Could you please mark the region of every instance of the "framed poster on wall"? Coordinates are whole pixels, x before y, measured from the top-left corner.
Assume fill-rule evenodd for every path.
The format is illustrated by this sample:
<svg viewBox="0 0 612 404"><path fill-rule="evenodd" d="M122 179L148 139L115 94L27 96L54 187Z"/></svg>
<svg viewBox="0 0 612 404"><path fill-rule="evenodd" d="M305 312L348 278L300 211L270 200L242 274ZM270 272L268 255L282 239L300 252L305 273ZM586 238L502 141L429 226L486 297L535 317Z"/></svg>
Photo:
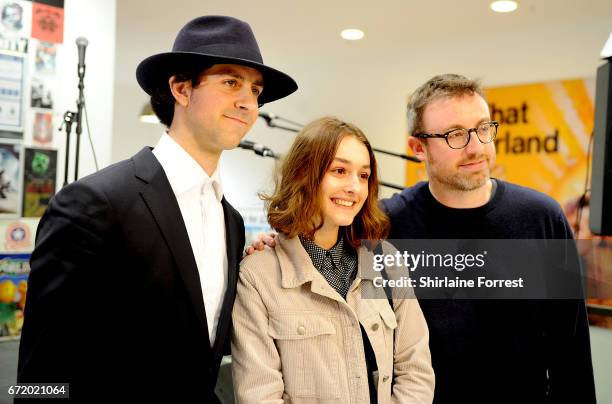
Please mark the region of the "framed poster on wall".
<svg viewBox="0 0 612 404"><path fill-rule="evenodd" d="M26 148L24 155L24 172L23 195L23 205L22 216L27 217L41 217L55 193L56 189L57 155L57 150L30 148Z"/></svg>
<svg viewBox="0 0 612 404"><path fill-rule="evenodd" d="M0 217L18 217L21 213L21 183L23 178L21 161L22 145L18 143L10 142L12 141L4 139L0 141Z"/></svg>
<svg viewBox="0 0 612 404"><path fill-rule="evenodd" d="M24 70L25 64L23 56L6 52L0 52L0 132L8 132L19 133L23 131L23 90Z"/></svg>

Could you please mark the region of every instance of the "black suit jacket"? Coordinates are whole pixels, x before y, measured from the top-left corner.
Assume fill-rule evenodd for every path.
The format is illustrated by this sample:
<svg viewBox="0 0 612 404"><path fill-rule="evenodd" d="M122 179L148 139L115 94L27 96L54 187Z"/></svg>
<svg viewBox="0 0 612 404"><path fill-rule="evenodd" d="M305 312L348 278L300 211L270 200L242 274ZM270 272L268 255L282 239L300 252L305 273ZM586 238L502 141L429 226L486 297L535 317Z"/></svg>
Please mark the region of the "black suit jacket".
<svg viewBox="0 0 612 404"><path fill-rule="evenodd" d="M222 355L229 350L230 315L235 295L238 266L245 240L243 219L226 200L222 200L225 218L228 264L228 284L214 346L210 346L206 316L198 271L178 204L163 169L148 147L128 160L118 163L67 186L53 198L38 227L36 245L32 255L24 322L19 353L18 382L70 382L70 397L84 402L105 397L116 400L120 397L166 397L175 400L180 396L211 399Z"/></svg>

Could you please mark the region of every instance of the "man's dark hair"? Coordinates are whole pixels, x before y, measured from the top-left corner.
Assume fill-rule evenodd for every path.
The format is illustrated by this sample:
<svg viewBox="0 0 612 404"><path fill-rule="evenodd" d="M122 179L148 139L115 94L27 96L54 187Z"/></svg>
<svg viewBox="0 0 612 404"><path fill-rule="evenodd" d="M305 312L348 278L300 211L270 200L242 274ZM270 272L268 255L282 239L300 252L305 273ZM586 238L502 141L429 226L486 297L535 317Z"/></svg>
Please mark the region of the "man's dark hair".
<svg viewBox="0 0 612 404"><path fill-rule="evenodd" d="M153 110L161 123L169 128L173 120L175 103L176 101L170 89L168 80L157 83L151 94L150 102ZM190 81L193 88L200 84L202 72L211 66L204 66L197 69L176 72L168 76L168 79L174 75L177 82L181 82Z"/></svg>

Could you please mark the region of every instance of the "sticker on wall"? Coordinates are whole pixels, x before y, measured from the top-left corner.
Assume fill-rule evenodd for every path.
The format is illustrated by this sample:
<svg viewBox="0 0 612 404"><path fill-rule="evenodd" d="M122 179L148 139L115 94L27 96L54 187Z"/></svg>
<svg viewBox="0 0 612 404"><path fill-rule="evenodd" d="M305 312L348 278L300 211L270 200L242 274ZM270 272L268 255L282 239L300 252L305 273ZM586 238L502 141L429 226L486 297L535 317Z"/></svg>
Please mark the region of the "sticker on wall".
<svg viewBox="0 0 612 404"><path fill-rule="evenodd" d="M21 181L22 176L21 171L20 156L22 148L21 144L15 143L9 143L6 140L0 143L0 216L8 216L12 217L19 216L20 212L21 198L20 199Z"/></svg>
<svg viewBox="0 0 612 404"><path fill-rule="evenodd" d="M5 250L10 251L21 250L30 247L32 243L31 240L31 232L29 227L26 223L19 221L8 224L5 233Z"/></svg>
<svg viewBox="0 0 612 404"><path fill-rule="evenodd" d="M33 3L32 10L32 37L46 42L59 43L63 43L64 17L64 10L61 8L38 3Z"/></svg>
<svg viewBox="0 0 612 404"><path fill-rule="evenodd" d="M52 80L45 79L40 77L32 77L31 92L31 107L36 108L53 109L54 101L54 96L52 88Z"/></svg>
<svg viewBox="0 0 612 404"><path fill-rule="evenodd" d="M23 95L24 57L10 54L0 53L0 130L15 131L23 131L23 113L22 109Z"/></svg>
<svg viewBox="0 0 612 404"><path fill-rule="evenodd" d="M7 37L25 38L30 37L32 17L32 3L28 1L18 0L6 1L8 0L0 0L0 35Z"/></svg>
<svg viewBox="0 0 612 404"><path fill-rule="evenodd" d="M23 325L27 288L27 278L30 271L29 262L30 254L0 254L0 341L19 336Z"/></svg>
<svg viewBox="0 0 612 404"><path fill-rule="evenodd" d="M33 131L32 130L33 137L33 141L35 145L44 147L48 147L52 145L53 137L53 117L52 113L35 112L34 118Z"/></svg>
<svg viewBox="0 0 612 404"><path fill-rule="evenodd" d="M56 187L57 157L57 151L44 149L26 148L25 153L23 212L23 217L41 217L55 193Z"/></svg>
<svg viewBox="0 0 612 404"><path fill-rule="evenodd" d="M56 65L57 45L52 43L44 42L38 42L36 47L35 58L35 69L36 73L54 75L56 70Z"/></svg>
<svg viewBox="0 0 612 404"><path fill-rule="evenodd" d="M16 220L13 218L0 218L0 253L7 252L13 253L16 252L31 252L34 248L35 234L40 218L23 218L23 217Z"/></svg>
<svg viewBox="0 0 612 404"><path fill-rule="evenodd" d="M27 54L28 50L29 38L13 38L1 35L0 33L0 51L5 51L13 53L23 54Z"/></svg>

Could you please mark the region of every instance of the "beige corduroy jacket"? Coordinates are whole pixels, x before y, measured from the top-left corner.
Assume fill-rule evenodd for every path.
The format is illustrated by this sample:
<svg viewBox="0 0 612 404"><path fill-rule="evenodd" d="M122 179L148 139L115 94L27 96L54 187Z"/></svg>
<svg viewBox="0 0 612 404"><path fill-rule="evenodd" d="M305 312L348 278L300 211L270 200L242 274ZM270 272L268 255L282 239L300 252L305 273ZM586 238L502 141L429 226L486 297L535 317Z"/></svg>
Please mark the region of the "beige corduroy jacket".
<svg viewBox="0 0 612 404"><path fill-rule="evenodd" d="M372 253L362 246L358 253L360 267L357 277L349 289L346 302L314 267L309 256L297 237L289 239L279 234L276 248L258 252L244 259L241 266L233 318L232 353L234 390L238 403L369 403L368 381L360 324L364 327L375 354L378 370L377 385L378 403L431 403L433 399L434 377L428 343L428 330L417 299L393 299L394 310L386 298L373 299L361 297L365 287L371 287L375 272L362 270L363 262L372 262Z"/></svg>

